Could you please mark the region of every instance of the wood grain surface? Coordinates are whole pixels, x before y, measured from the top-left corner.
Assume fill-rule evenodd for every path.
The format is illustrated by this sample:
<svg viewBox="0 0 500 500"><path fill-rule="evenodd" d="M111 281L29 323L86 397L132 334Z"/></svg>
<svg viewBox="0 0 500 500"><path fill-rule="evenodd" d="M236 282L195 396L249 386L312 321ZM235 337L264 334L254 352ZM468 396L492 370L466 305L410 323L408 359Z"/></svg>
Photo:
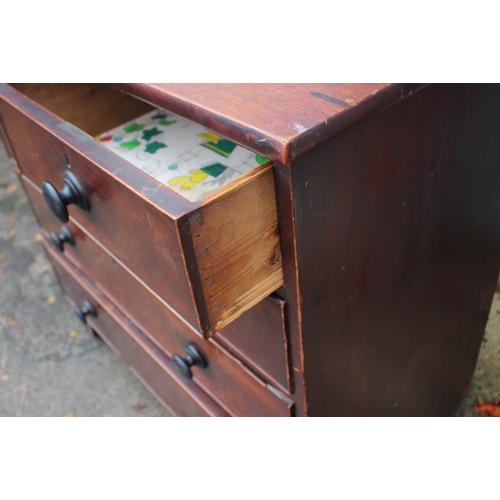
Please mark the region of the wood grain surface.
<svg viewBox="0 0 500 500"><path fill-rule="evenodd" d="M163 84L111 84L115 87L140 97L153 104L178 114L191 121L232 140L245 147L283 165L288 165L349 127L379 112L419 90L424 84L223 84Z"/></svg>
<svg viewBox="0 0 500 500"><path fill-rule="evenodd" d="M352 128L292 168L299 287L301 299L299 314L306 386L308 415L353 415L434 416L455 414L465 398L477 357L497 279L500 260L500 144L497 132L500 128L500 94L498 85L432 85L376 116Z"/></svg>
<svg viewBox="0 0 500 500"><path fill-rule="evenodd" d="M163 331L156 340L161 343L161 338L170 333L164 331L163 321L176 324L181 339L199 340L200 333L188 323L168 304L143 283L139 283L136 277L104 247L90 235L75 220L71 219L65 225L74 238L75 246L65 243L63 251L65 256L80 273L88 278L109 297L135 318L136 323L150 331L154 340L156 331ZM290 392L290 387L287 350L288 344L285 323L285 301L277 297L267 297L242 315L214 336L213 341L222 341L264 379L269 380L285 392ZM46 205L39 189L25 176L21 175L20 179L28 200L39 225L44 229L47 237L50 232L61 233L61 223L54 218ZM172 352L171 344L167 342L163 347ZM184 333L187 329L191 330L187 337ZM152 304L156 304L157 309L152 309Z"/></svg>
<svg viewBox="0 0 500 500"><path fill-rule="evenodd" d="M81 130L62 120L8 85L0 86L0 111L22 172L39 187L47 180L61 190L64 174L69 168L80 181L90 201L91 211L85 214L71 205L68 212L133 272L208 338L283 284L273 173L271 163L256 168L196 203L179 200L180 196L142 171L100 145ZM78 86L66 88L68 99L57 98L56 91L44 92L44 86L28 86L31 96L42 95L41 103L56 102L56 108L66 115L77 114L73 108L92 109L97 103L108 106L107 93L95 88L94 93ZM111 108L118 95L124 108L132 100L130 116L137 114L136 102L141 102L111 88Z"/></svg>
<svg viewBox="0 0 500 500"><path fill-rule="evenodd" d="M457 414L466 394L478 353L500 265L500 143L497 138L500 127L500 94L498 85L349 84L249 85L114 84L115 88L180 115L275 161L273 171L284 287L279 290L286 299L269 323L274 335L277 329L285 332L283 344L276 335L264 341L261 333L251 338L257 319L225 336L224 330L209 341L192 338L222 365L220 370L196 375L192 384L224 413L248 415L252 406L261 413L324 416L445 416ZM206 332L213 333L209 324L222 320L208 315L206 288L218 282L207 265L197 266L224 237L252 227L252 216L260 202L236 203L230 188L222 190L194 205L140 177L69 129L57 131L61 122L10 87L0 86L0 113L9 142L22 170L35 180L49 168L61 178L68 159L84 171L88 162L89 178L96 184L96 171L106 173L99 183L105 190L92 203L107 209L115 221L126 201L113 205L126 189L134 194L124 199L139 209L128 216L138 224L145 213L159 212L157 228L171 227L167 240L154 241L153 247L174 248L179 264L188 277L179 284L180 298L173 297L175 281L158 287L164 276L154 277L155 249L149 255L147 245L128 242L111 250L126 266L116 274L124 290L112 283L112 261L95 266L82 255L82 274L91 272L96 282L92 297L102 296L110 306L118 299L144 333L144 340L164 356L168 367L170 353L179 351L194 332L163 303L178 300L175 310L195 302ZM133 262L148 255L153 294L134 293ZM225 207L224 201L249 211L228 219L229 229L225 236L217 211ZM78 211L70 209L75 227L96 237L96 231ZM244 252L237 236L234 253L218 263L234 269ZM278 354L276 367L270 368L273 356L264 361L258 347ZM69 270L78 265L77 252L69 248ZM107 231L116 235L123 229L105 221ZM250 373L262 388L241 382ZM155 380L156 374L144 371L144 381ZM288 388L284 387L283 366L289 375ZM150 236L138 232L138 238L151 242ZM101 268L106 270L98 280L95 276ZM65 153L54 153L61 143ZM227 328L229 332L245 314ZM56 132L58 144L49 137ZM230 363L241 363L233 371ZM149 192L141 192L145 182Z"/></svg>
<svg viewBox="0 0 500 500"><path fill-rule="evenodd" d="M299 278L299 271L296 245L297 235L294 193L290 168L282 165L275 164L275 183L277 192L278 210L278 215L280 227L280 242L282 250L283 264L283 270L285 285L283 289L286 300L286 308L285 317L288 342L289 367L294 398L294 408L296 416L307 416L307 398L304 377L304 357L302 333L302 299Z"/></svg>
<svg viewBox="0 0 500 500"><path fill-rule="evenodd" d="M71 123L93 137L145 114L154 109L151 105L121 92L117 91L106 85L89 83L83 84L76 83L36 84L13 84L13 87L64 120Z"/></svg>
<svg viewBox="0 0 500 500"><path fill-rule="evenodd" d="M18 101L20 109L0 91L0 112L20 169L39 189L44 181L50 182L58 189L62 189L64 173L69 169L79 179L90 201L91 209L89 213L82 212L73 206L68 207L68 213L92 234L142 280L158 293L192 325L198 326L198 317L195 310L177 232L175 217L164 208L169 207L175 213L177 197L171 199L172 191L116 155L108 151L90 138L66 137L59 126L62 122L48 112L40 109L21 94L12 96ZM85 150L93 152L91 159L85 154Z"/></svg>
<svg viewBox="0 0 500 500"><path fill-rule="evenodd" d="M91 328L97 332L113 350L127 362L133 372L167 410L175 416L228 416L226 412L201 390L179 375L170 359L156 347L112 304L82 276L63 259L53 251L46 241L44 247L62 288L75 306L81 307L84 298L89 300L96 309L97 317L87 316L87 322Z"/></svg>
<svg viewBox="0 0 500 500"><path fill-rule="evenodd" d="M277 296L273 295L261 301L215 335L214 339L221 341L266 379L271 380L274 384L288 394L293 392L292 376L290 372L289 357L289 343L286 325L286 302Z"/></svg>
<svg viewBox="0 0 500 500"><path fill-rule="evenodd" d="M124 313L140 331L160 348L170 359L174 353L185 358L185 348L188 343L194 343L208 362L207 369L192 368L193 379L187 382L188 386L198 386L220 404L231 416L288 416L292 401L284 395L278 397L279 391L273 389L216 342L203 340L190 329L177 317L170 312L159 299L146 289L131 275L81 232L76 234L78 240L74 250L70 249L61 254L45 244L47 254L61 265L75 273L78 266L105 293L107 300Z"/></svg>
<svg viewBox="0 0 500 500"><path fill-rule="evenodd" d="M253 170L233 183L219 194L213 193L200 209L189 214L189 228L197 269L192 271L192 284L199 283L203 295L198 309L202 315L206 308L208 336L220 330L272 292L283 285L283 278L273 168L273 164L269 163Z"/></svg>

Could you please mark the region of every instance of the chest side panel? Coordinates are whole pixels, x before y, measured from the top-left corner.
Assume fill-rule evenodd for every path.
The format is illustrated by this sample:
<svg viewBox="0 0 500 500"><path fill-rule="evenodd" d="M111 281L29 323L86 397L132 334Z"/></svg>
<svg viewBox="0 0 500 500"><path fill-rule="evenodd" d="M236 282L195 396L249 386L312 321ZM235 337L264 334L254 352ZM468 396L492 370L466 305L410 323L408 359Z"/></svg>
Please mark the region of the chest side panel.
<svg viewBox="0 0 500 500"><path fill-rule="evenodd" d="M500 126L500 96L497 86L469 85L433 85L369 120L344 132L323 148L293 167L292 176L294 195L300 292L302 299L301 315L307 399L309 415L453 415L462 401L472 375L498 274L500 252L500 147L496 132Z"/></svg>

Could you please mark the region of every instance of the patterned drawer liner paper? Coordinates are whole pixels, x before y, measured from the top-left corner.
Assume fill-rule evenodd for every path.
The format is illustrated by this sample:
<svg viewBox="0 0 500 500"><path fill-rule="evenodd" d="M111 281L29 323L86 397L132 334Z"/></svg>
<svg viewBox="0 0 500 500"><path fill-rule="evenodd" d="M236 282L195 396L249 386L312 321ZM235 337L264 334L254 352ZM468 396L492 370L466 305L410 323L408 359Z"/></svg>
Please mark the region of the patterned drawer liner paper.
<svg viewBox="0 0 500 500"><path fill-rule="evenodd" d="M268 160L232 142L174 115L161 110L155 110L98 136L94 138L109 149L191 201L196 201L213 190L231 181Z"/></svg>

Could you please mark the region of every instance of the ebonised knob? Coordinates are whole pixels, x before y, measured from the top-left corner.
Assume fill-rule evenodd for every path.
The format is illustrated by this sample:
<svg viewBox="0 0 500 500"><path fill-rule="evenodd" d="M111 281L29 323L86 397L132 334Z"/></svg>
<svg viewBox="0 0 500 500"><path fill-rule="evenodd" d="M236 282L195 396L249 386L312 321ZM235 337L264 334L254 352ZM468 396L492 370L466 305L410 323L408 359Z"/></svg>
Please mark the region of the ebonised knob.
<svg viewBox="0 0 500 500"><path fill-rule="evenodd" d="M50 237L54 245L59 252L63 252L64 248L64 243L68 243L74 246L75 242L72 234L66 226L61 226L61 233L59 236L54 232L50 232Z"/></svg>
<svg viewBox="0 0 500 500"><path fill-rule="evenodd" d="M191 366L197 366L202 369L205 369L208 365L206 361L202 355L198 350L194 344L190 343L185 347L186 355L184 359L179 356L180 355L174 354L172 357L174 364L180 373L186 378L191 379L192 377Z"/></svg>
<svg viewBox="0 0 500 500"><path fill-rule="evenodd" d="M86 323L86 316L89 315L96 317L97 315L95 308L92 305L89 301L85 299L83 302L83 308L75 307L75 312L79 318L83 323Z"/></svg>
<svg viewBox="0 0 500 500"><path fill-rule="evenodd" d="M80 183L71 171L66 171L64 177L64 187L60 192L49 182L43 182L42 187L43 196L49 208L56 217L63 222L68 222L68 213L67 206L74 203L77 207L86 212L90 211L90 203Z"/></svg>

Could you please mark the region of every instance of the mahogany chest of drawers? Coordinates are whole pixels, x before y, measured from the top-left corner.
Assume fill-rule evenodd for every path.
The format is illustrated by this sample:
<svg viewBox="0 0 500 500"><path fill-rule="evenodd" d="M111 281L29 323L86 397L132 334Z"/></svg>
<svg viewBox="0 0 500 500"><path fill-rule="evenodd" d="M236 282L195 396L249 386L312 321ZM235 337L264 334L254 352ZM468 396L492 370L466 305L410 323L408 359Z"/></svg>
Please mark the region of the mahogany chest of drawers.
<svg viewBox="0 0 500 500"><path fill-rule="evenodd" d="M500 96L496 85L352 84L262 85L98 84L5 84L0 86L0 130L44 237L44 246L61 286L83 320L128 362L133 372L172 414L182 416L284 416L453 415L461 408L474 368L500 266ZM93 137L157 108L177 115L268 160L196 201L190 201L106 148Z"/></svg>

